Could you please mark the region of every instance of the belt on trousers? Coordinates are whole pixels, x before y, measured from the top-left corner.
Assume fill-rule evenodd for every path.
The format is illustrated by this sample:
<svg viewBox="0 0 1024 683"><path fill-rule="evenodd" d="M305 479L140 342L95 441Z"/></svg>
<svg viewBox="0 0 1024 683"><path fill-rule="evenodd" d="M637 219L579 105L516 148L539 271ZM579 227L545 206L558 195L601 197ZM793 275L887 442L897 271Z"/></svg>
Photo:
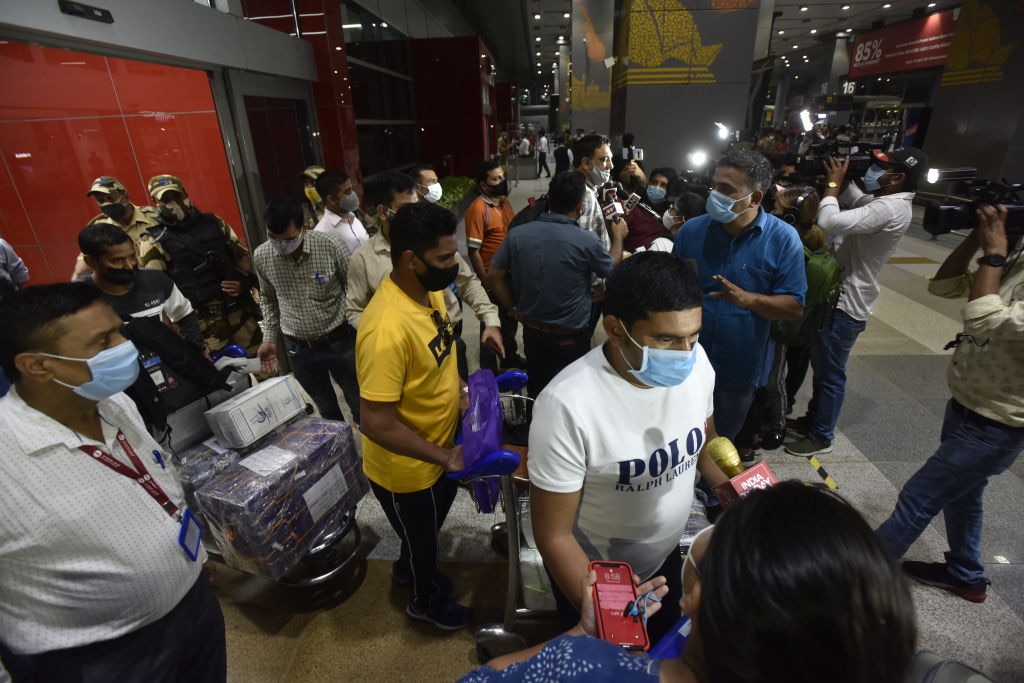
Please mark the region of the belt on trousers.
<svg viewBox="0 0 1024 683"><path fill-rule="evenodd" d="M324 347L338 341L347 339L352 336L354 331L352 327L346 322L321 336L311 339L303 339L282 333L285 339L299 346L313 350Z"/></svg>
<svg viewBox="0 0 1024 683"><path fill-rule="evenodd" d="M572 329L546 323L529 318L517 314L516 319L525 326L542 332L563 335L572 335L584 332L587 328L580 328Z"/></svg>

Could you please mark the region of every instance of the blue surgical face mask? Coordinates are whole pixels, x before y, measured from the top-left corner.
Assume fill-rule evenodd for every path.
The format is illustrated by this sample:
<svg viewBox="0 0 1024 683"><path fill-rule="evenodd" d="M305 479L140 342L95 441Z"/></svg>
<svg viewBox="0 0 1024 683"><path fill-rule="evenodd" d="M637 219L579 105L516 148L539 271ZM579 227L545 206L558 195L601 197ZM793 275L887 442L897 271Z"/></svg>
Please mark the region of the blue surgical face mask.
<svg viewBox="0 0 1024 683"><path fill-rule="evenodd" d="M732 209L735 204L743 201L752 196L752 193L738 199L735 199L717 191L711 190L706 201L706 210L713 220L723 224L727 224L733 221L739 216L739 212L734 212Z"/></svg>
<svg viewBox="0 0 1024 683"><path fill-rule="evenodd" d="M653 388L678 386L684 382L692 372L696 362L696 343L690 351L682 350L656 349L641 345L635 341L623 324L622 329L631 342L643 351L643 356L640 369L633 369L620 348L619 352L629 368L629 373L645 385Z"/></svg>
<svg viewBox="0 0 1024 683"><path fill-rule="evenodd" d="M881 184L877 181L888 172L876 164L872 164L865 173L862 179L862 185L867 192L874 192L882 188Z"/></svg>
<svg viewBox="0 0 1024 683"><path fill-rule="evenodd" d="M70 388L78 395L90 400L99 401L125 390L135 382L139 374L138 351L132 341L126 341L116 346L106 349L88 359L69 357L41 352L37 352L41 355L59 359L87 363L92 376L92 380L77 386L70 385L56 378L52 380L63 386Z"/></svg>
<svg viewBox="0 0 1024 683"><path fill-rule="evenodd" d="M647 195L649 200L654 203L659 203L665 200L666 194L666 189L659 186L649 185L647 189Z"/></svg>

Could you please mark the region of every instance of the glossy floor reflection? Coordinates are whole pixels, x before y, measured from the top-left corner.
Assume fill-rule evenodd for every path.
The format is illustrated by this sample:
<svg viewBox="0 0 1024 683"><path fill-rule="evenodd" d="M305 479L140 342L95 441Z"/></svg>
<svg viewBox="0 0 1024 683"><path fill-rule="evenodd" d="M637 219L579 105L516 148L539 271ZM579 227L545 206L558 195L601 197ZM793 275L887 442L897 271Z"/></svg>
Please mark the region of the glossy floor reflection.
<svg viewBox="0 0 1024 683"><path fill-rule="evenodd" d="M471 629L445 634L427 625L410 623L404 613L407 590L390 584L390 563L397 555L397 541L371 494L361 503L358 517L363 534L362 559L331 589L305 590L286 588L221 567L216 582L227 620L230 680L242 682L367 681L453 681L478 664ZM875 313L855 347L848 369L848 392L833 452L818 458L844 494L875 526L891 512L899 487L935 449L947 392L944 378L950 354L941 348L959 329L960 304L929 296L925 281L959 239L951 234L933 241L920 228L920 209L915 224L882 274L883 292ZM1010 470L990 482L985 501L984 555L992 583L986 603L974 605L935 588L913 587L920 625L919 646L962 660L999 681L1024 681L1024 527L1024 460L1019 460ZM490 546L490 526L502 516L477 514L465 492L460 493L444 531L444 569L455 581L457 598L476 609L475 625L500 620L505 596L506 566ZM781 479L817 480L818 475L807 462L778 450L762 454ZM910 559L940 561L946 541L939 518L907 554ZM522 181L511 193L514 208L546 190L544 181ZM476 347L468 333L471 366L475 363ZM465 331L477 329L467 309ZM800 415L807 397L803 394L795 414Z"/></svg>

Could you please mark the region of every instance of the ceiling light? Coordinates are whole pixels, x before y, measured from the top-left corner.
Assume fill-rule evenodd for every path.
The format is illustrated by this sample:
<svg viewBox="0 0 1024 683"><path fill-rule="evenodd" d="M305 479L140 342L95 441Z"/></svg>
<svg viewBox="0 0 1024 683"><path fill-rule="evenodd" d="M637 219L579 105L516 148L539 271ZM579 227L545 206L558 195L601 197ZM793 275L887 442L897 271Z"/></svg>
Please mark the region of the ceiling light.
<svg viewBox="0 0 1024 683"><path fill-rule="evenodd" d="M846 4L848 5L844 5L840 8L844 11L848 10L850 9L850 5Z"/></svg>
<svg viewBox="0 0 1024 683"><path fill-rule="evenodd" d="M891 8L892 5L889 3L885 3L882 7L883 9L887 9Z"/></svg>
<svg viewBox="0 0 1024 683"><path fill-rule="evenodd" d="M559 41L564 41L564 35L559 35L557 39Z"/></svg>
<svg viewBox="0 0 1024 683"><path fill-rule="evenodd" d="M536 54L536 56L540 57L542 53L539 51L537 51Z"/></svg>
<svg viewBox="0 0 1024 683"><path fill-rule="evenodd" d="M541 15L539 13L535 13L532 17L536 20L540 20L541 19Z"/></svg>
<svg viewBox="0 0 1024 683"><path fill-rule="evenodd" d="M817 29L811 29L810 32L811 35L813 35L817 33Z"/></svg>
<svg viewBox="0 0 1024 683"><path fill-rule="evenodd" d="M808 11L809 8L806 6L801 6L799 9L799 11L804 12Z"/></svg>
<svg viewBox="0 0 1024 683"><path fill-rule="evenodd" d="M936 2L932 2L927 5L927 8L932 8L936 6L937 4Z"/></svg>
<svg viewBox="0 0 1024 683"><path fill-rule="evenodd" d="M537 67L541 67L541 62L537 62L536 65Z"/></svg>
<svg viewBox="0 0 1024 683"><path fill-rule="evenodd" d="M792 47L794 50L799 48L800 47L796 44L795 43Z"/></svg>
<svg viewBox="0 0 1024 683"><path fill-rule="evenodd" d="M853 29L851 28L847 28L843 30L848 33L852 33L853 31Z"/></svg>
<svg viewBox="0 0 1024 683"><path fill-rule="evenodd" d="M536 42L540 42L542 40L540 36L537 36L535 39Z"/></svg>
<svg viewBox="0 0 1024 683"><path fill-rule="evenodd" d="M572 16L571 15L569 12L567 12L563 14L563 18L568 19Z"/></svg>
<svg viewBox="0 0 1024 683"><path fill-rule="evenodd" d="M802 55L802 58L805 60L809 59L808 58L808 56L806 55Z"/></svg>
<svg viewBox="0 0 1024 683"><path fill-rule="evenodd" d="M537 71L538 76L539 75L543 72L539 69Z"/></svg>
<svg viewBox="0 0 1024 683"><path fill-rule="evenodd" d="M480 57L482 58L486 58L486 55L485 54L481 54Z"/></svg>
<svg viewBox="0 0 1024 683"><path fill-rule="evenodd" d="M778 33L778 35L784 35L785 31L784 30L780 30L776 33Z"/></svg>

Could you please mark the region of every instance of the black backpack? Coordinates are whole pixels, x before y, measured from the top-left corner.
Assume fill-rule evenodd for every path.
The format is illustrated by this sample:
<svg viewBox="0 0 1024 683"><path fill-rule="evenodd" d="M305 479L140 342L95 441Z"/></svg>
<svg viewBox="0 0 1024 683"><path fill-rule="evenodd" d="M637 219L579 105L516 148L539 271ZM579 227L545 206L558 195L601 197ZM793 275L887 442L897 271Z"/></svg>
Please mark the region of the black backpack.
<svg viewBox="0 0 1024 683"><path fill-rule="evenodd" d="M167 431L167 419L170 414L218 389L231 389L221 371L195 347L183 339L157 317L141 317L128 320L123 329L125 336L133 341L139 352L140 373L134 384L125 392L135 402L148 428L154 433Z"/></svg>
<svg viewBox="0 0 1024 683"><path fill-rule="evenodd" d="M509 225L509 229L519 225L537 220L543 214L549 211L547 194L546 193L537 198L529 197L527 206L522 209L514 216Z"/></svg>

